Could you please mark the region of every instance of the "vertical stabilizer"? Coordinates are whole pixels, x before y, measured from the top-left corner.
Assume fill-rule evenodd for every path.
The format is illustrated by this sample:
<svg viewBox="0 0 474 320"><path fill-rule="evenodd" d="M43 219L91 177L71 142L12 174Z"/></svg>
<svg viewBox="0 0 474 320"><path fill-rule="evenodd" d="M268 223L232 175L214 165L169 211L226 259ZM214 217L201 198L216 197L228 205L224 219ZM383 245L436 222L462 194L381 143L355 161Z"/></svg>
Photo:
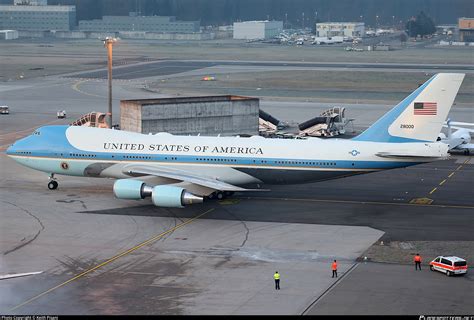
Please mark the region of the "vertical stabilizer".
<svg viewBox="0 0 474 320"><path fill-rule="evenodd" d="M435 75L427 81L366 130L354 139L360 141L389 142L416 142L427 141L431 142L436 141L464 78L465 74L447 73L440 73Z"/></svg>

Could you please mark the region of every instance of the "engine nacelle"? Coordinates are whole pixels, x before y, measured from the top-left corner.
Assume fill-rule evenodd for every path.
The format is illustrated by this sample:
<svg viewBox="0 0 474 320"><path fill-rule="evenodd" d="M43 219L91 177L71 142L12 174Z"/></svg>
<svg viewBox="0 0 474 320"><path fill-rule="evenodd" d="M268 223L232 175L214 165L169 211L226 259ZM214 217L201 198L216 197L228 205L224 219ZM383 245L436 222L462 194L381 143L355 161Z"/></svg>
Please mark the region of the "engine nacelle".
<svg viewBox="0 0 474 320"><path fill-rule="evenodd" d="M172 186L163 185L159 185L154 187L152 191L152 201L155 206L164 207L178 207L182 208L186 205L198 203L203 203L203 198L187 192L184 188Z"/></svg>
<svg viewBox="0 0 474 320"><path fill-rule="evenodd" d="M130 179L119 179L114 183L113 190L116 197L120 199L130 199L134 200L143 199L148 196L151 196L152 189L148 186L142 181Z"/></svg>
<svg viewBox="0 0 474 320"><path fill-rule="evenodd" d="M119 179L114 183L113 190L116 197L120 199L124 199L139 200L151 196L153 204L160 207L176 207L181 208L186 205L199 203L203 203L203 197L197 196L188 192L183 188L174 186L162 185L151 187L146 185L143 181L131 179Z"/></svg>

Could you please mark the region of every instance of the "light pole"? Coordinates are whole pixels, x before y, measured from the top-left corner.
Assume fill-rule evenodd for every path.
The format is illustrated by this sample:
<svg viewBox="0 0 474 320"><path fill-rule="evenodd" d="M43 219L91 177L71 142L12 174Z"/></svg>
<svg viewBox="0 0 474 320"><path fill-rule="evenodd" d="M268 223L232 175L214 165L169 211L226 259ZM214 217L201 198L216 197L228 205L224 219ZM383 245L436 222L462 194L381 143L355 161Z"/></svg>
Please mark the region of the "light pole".
<svg viewBox="0 0 474 320"><path fill-rule="evenodd" d="M108 110L109 128L112 128L112 74L112 50L113 44L119 39L112 37L106 37L103 41L104 45L107 49L108 61Z"/></svg>

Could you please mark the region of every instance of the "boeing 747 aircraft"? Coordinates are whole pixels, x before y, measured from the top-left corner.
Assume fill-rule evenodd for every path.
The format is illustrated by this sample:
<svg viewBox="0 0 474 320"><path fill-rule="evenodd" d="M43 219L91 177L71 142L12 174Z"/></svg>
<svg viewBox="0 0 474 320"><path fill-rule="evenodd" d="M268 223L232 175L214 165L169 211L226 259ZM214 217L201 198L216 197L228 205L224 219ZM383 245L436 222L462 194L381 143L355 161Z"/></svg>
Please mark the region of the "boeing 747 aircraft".
<svg viewBox="0 0 474 320"><path fill-rule="evenodd" d="M165 207L179 207L202 202L204 197L214 195L220 198L225 194L252 190L243 187L255 184L290 184L305 183L410 166L447 158L448 145L436 141L463 80L464 74L439 73L433 76L361 134L353 139L268 139L257 136L248 138L234 137L175 136L167 133L148 135L117 130L75 126L45 126L38 129L31 135L14 143L7 151L8 155L22 165L48 173L50 177L48 189L55 189L59 186L55 175L115 178L113 190L116 197L122 199L143 199L150 196L154 205Z"/></svg>

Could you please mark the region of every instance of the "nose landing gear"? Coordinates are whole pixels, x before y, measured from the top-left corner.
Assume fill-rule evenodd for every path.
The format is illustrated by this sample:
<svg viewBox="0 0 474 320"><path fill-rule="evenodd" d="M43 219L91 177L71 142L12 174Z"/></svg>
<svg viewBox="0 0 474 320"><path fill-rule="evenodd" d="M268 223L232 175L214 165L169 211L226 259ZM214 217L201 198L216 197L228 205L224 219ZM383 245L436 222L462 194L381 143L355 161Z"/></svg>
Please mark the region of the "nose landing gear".
<svg viewBox="0 0 474 320"><path fill-rule="evenodd" d="M51 174L49 178L50 180L48 184L48 186L47 184L49 190L54 190L58 188L58 183L54 177L54 174Z"/></svg>

